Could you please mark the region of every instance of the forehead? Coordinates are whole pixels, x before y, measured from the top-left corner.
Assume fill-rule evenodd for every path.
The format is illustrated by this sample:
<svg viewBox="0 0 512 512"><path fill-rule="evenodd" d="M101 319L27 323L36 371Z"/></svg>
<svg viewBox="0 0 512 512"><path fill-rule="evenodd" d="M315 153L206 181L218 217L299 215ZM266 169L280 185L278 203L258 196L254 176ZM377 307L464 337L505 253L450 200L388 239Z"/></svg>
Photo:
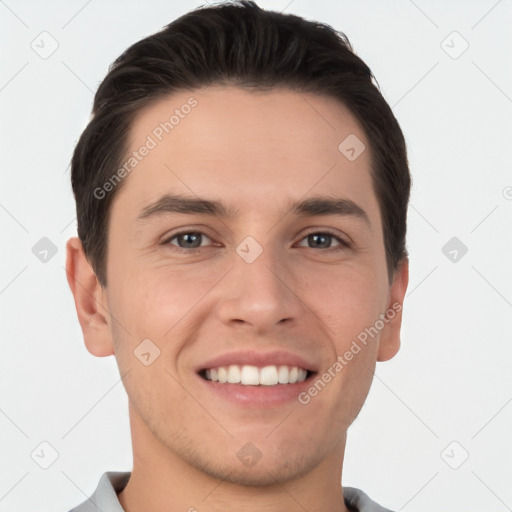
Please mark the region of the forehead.
<svg viewBox="0 0 512 512"><path fill-rule="evenodd" d="M204 90L180 91L154 101L139 112L132 124L127 159L136 151L137 159L120 194L120 200L139 210L147 203L166 193L179 193L211 198L222 197L236 209L260 211L273 202L294 200L312 193L345 195L356 202L365 203L370 212L377 207L371 182L369 143L358 121L343 104L333 98L281 89L255 92L235 87L210 86ZM354 160L350 160L340 149L346 140L360 144L355 149L367 148Z"/></svg>

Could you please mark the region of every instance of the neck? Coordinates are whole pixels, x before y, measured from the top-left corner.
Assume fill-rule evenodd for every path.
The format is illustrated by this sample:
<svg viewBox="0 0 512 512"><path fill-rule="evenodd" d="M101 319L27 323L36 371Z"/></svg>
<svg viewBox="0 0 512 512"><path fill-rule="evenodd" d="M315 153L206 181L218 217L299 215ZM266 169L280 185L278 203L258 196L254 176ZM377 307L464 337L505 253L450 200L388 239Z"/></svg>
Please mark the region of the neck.
<svg viewBox="0 0 512 512"><path fill-rule="evenodd" d="M299 512L319 510L333 512L350 512L344 503L341 479L346 436L342 437L330 456L307 473L293 480L281 481L275 476L273 484L262 486L241 485L212 477L189 463L162 443L154 436L130 405L130 414L133 448L133 469L127 487L117 495L125 512L134 512L145 509L155 512L183 511L194 512L224 512L232 507L240 512L264 511L269 512Z"/></svg>

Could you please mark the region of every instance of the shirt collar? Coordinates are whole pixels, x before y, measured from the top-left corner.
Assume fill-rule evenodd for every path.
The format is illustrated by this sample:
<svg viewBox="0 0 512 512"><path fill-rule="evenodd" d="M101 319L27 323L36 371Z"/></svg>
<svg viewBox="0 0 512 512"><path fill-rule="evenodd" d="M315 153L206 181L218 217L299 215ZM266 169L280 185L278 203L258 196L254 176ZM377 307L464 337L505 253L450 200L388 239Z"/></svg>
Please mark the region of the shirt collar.
<svg viewBox="0 0 512 512"><path fill-rule="evenodd" d="M121 492L127 484L131 474L130 472L105 472L102 476L95 491L89 499L70 512L125 512L120 503L117 494ZM344 487L343 490L345 504L352 510L356 512L392 512L381 506L369 498L369 496L359 489L351 487Z"/></svg>

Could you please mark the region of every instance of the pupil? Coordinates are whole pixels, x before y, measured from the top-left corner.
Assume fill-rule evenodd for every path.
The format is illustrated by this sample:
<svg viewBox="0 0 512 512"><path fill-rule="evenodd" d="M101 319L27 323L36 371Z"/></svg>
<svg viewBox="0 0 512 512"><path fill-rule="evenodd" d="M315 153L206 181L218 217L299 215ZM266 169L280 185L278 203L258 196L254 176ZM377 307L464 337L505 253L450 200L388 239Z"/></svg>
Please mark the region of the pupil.
<svg viewBox="0 0 512 512"><path fill-rule="evenodd" d="M181 240L185 240L185 244L190 244L192 241L192 248L198 247L200 244L196 243L200 241L200 234L198 233L187 233L182 235L181 236ZM191 245L186 245L186 249L191 247ZM195 246L194 242L196 242ZM180 242L180 246L182 245Z"/></svg>
<svg viewBox="0 0 512 512"><path fill-rule="evenodd" d="M322 245L321 239L322 240L323 238L324 241L329 239L330 237L330 235L313 234L309 236L310 240L311 241L315 241L313 242L317 247ZM329 243L322 244L328 247L329 245ZM320 243L316 243L319 241L320 241Z"/></svg>

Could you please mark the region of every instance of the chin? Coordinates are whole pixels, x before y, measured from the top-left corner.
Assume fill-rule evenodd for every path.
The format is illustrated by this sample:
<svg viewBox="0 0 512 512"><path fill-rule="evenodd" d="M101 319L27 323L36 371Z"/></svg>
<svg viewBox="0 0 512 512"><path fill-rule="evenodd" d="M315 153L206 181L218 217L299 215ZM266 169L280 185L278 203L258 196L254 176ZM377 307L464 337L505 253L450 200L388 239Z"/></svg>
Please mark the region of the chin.
<svg viewBox="0 0 512 512"><path fill-rule="evenodd" d="M316 461L313 456L309 458L303 454L292 457L282 454L269 458L262 454L260 460L243 462L237 458L213 457L207 458L197 452L191 457L187 457L189 463L197 469L213 478L241 486L256 487L278 485L294 480L310 472L321 460Z"/></svg>

